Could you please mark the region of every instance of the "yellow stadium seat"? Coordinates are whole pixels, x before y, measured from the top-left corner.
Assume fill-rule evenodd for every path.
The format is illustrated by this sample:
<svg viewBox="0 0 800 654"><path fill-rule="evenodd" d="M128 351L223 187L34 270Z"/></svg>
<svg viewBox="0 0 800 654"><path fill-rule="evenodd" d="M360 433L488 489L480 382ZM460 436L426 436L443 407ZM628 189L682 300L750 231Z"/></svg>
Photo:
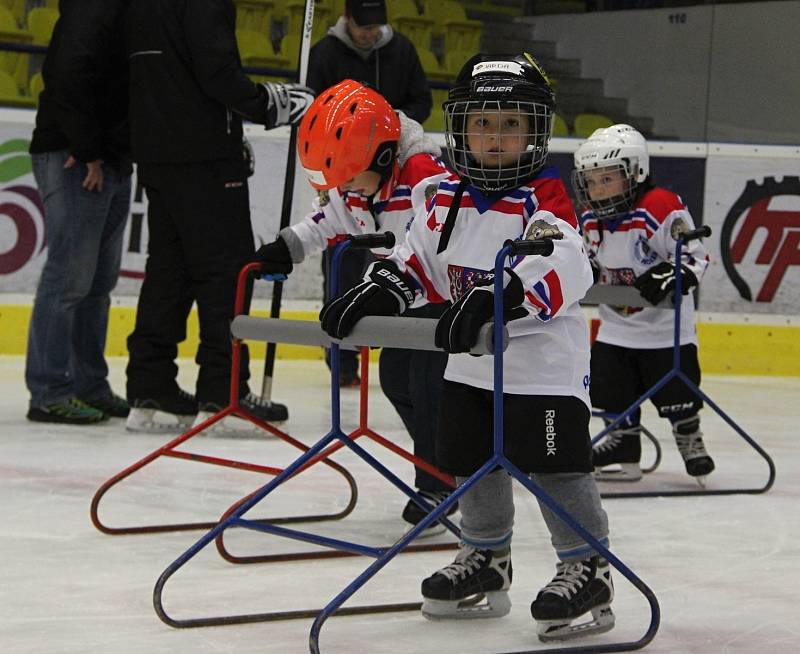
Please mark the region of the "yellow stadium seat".
<svg viewBox="0 0 800 654"><path fill-rule="evenodd" d="M423 125L426 131L437 132L444 132L444 113L442 107L442 103L447 100L448 95L448 91L444 89L432 89L433 103L431 114Z"/></svg>
<svg viewBox="0 0 800 654"><path fill-rule="evenodd" d="M5 71L0 71L0 104L16 106L30 107L35 106L35 101L29 97L21 95L15 80L10 74Z"/></svg>
<svg viewBox="0 0 800 654"><path fill-rule="evenodd" d="M266 35L250 30L236 30L236 36L241 59L245 66L279 69L286 69L291 67L287 57L274 53L272 46ZM262 75L251 76L254 81L281 81L286 79L280 76Z"/></svg>
<svg viewBox="0 0 800 654"><path fill-rule="evenodd" d="M30 55L26 53L7 51L0 51L0 70L7 72L15 80L19 92L27 92L29 77L29 67ZM18 28L16 21L8 8L0 4L0 42L5 42L23 44L32 44L33 36L29 31Z"/></svg>
<svg viewBox="0 0 800 654"><path fill-rule="evenodd" d="M441 67L434 54L428 49L417 48L417 53L424 71L428 80L437 81L448 82L452 80L452 75L446 70Z"/></svg>
<svg viewBox="0 0 800 654"><path fill-rule="evenodd" d="M31 78L29 84L29 94L32 99L38 103L38 99L40 94L44 88L44 82L43 77L41 73L35 73Z"/></svg>
<svg viewBox="0 0 800 654"><path fill-rule="evenodd" d="M28 12L27 23L28 27L33 36L33 44L44 45L49 44L54 27L59 17L58 11L48 7L35 7Z"/></svg>
<svg viewBox="0 0 800 654"><path fill-rule="evenodd" d="M286 4L287 20L285 35L296 35L300 36L305 15L305 1L292 0ZM331 13L331 8L315 2L314 9L314 16L312 28L312 43L315 43L326 35L329 24L329 17Z"/></svg>
<svg viewBox="0 0 800 654"><path fill-rule="evenodd" d="M483 27L482 22L468 19L462 4L453 0L426 0L424 15L434 21L433 35L444 36L445 49L474 54L479 51Z"/></svg>
<svg viewBox="0 0 800 654"><path fill-rule="evenodd" d="M573 125L573 131L575 136L583 138L587 138L597 129L609 127L614 124L612 120L606 116L601 114L587 113L581 113L576 116Z"/></svg>
<svg viewBox="0 0 800 654"><path fill-rule="evenodd" d="M555 137L569 137L569 129L564 119L558 115L554 116L552 136Z"/></svg>
<svg viewBox="0 0 800 654"><path fill-rule="evenodd" d="M461 69L470 57L474 55L475 53L471 51L465 52L454 50L449 50L445 52L444 69L454 78L457 76Z"/></svg>
<svg viewBox="0 0 800 654"><path fill-rule="evenodd" d="M429 49L431 45L431 38L434 27L434 21L429 17L420 15L413 0L396 0L387 4L388 18L393 28L409 38L417 49Z"/></svg>
<svg viewBox="0 0 800 654"><path fill-rule="evenodd" d="M8 9L14 19L15 27L20 27L24 22L26 16L27 6L27 0L0 0L0 6Z"/></svg>
<svg viewBox="0 0 800 654"><path fill-rule="evenodd" d="M273 0L235 0L237 13L236 18L236 26L237 30L251 30L262 34L269 38L272 31L272 19L274 4Z"/></svg>

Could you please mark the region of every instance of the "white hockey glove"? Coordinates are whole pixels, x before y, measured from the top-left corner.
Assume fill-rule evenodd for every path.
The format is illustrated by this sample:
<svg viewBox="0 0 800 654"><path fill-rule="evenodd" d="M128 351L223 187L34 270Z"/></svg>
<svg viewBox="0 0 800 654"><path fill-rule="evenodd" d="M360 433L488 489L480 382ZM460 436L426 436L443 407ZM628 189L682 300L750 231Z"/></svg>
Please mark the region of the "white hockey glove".
<svg viewBox="0 0 800 654"><path fill-rule="evenodd" d="M494 273L479 282L452 304L438 320L435 335L435 345L450 353L469 352L476 343L481 327L494 316ZM509 268L505 268L503 298L504 312L503 323L529 315L527 310L521 306L525 299L523 286L519 277Z"/></svg>
<svg viewBox="0 0 800 654"><path fill-rule="evenodd" d="M274 127L298 123L305 112L313 101L315 96L314 91L308 87L297 84L281 84L268 82L261 85L265 88L268 101L268 117L270 121L269 127Z"/></svg>
<svg viewBox="0 0 800 654"><path fill-rule="evenodd" d="M371 315L391 316L403 313L414 300L410 279L390 261L377 261L370 269L365 280L342 295L328 301L323 307L319 316L323 330L334 338L343 338L350 334L355 325L361 318Z"/></svg>

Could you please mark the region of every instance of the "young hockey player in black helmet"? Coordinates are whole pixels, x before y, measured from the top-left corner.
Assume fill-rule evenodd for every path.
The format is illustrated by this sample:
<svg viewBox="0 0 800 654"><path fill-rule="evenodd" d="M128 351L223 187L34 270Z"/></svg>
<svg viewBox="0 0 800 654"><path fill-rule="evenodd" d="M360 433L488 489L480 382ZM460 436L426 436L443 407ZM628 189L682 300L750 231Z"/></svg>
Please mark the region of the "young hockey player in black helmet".
<svg viewBox="0 0 800 654"><path fill-rule="evenodd" d="M436 343L450 353L441 399L436 462L462 483L491 457L493 358L466 354L476 341L479 328L492 317L492 280L495 255L507 239L553 238L554 250L550 257L519 257L506 269L504 298L510 338L504 361L505 450L510 459L578 520L599 542L608 543L608 524L592 474L589 426L589 360L588 327L578 303L593 282L573 208L556 170L545 167L554 109L553 90L538 63L528 55L476 55L465 64L444 106L447 150L456 173L441 181L410 225L407 242L395 249L388 259L374 264L361 285L325 305L321 314L323 329L336 338L346 335L361 316L402 314L411 302L454 302L438 321ZM428 618L499 617L510 611L508 592L512 578L510 551L514 511L511 477L504 469L485 475L460 498L462 543L454 561L422 582L423 612ZM545 506L539 504L559 560L556 575L535 597L530 608L542 640L564 639L613 628L613 590L608 563ZM472 606L469 600L484 594L488 603ZM593 616L579 625L571 623L590 611Z"/></svg>
<svg viewBox="0 0 800 654"><path fill-rule="evenodd" d="M578 149L574 156L573 188L580 203L586 208L580 217L589 257L601 283L636 286L647 301L657 304L674 291L674 258L676 241L681 233L695 228L691 217L679 195L653 185L650 178L647 145L643 136L631 126L620 124L596 130ZM674 317L671 311L649 308L599 306L601 325L591 356L591 396L594 406L613 413L622 413L670 370L673 364ZM703 402L680 379L673 379L650 398L661 416L669 419L688 474L702 481L715 468L703 442L698 412ZM641 479L641 434L640 413L638 409L594 448L593 457L598 479L633 481ZM687 243L682 264L682 290L685 295L682 307L680 334L682 371L696 384L701 383L694 324L694 300L688 291L698 283L708 265L708 256L700 239ZM603 469L617 463L619 470Z"/></svg>

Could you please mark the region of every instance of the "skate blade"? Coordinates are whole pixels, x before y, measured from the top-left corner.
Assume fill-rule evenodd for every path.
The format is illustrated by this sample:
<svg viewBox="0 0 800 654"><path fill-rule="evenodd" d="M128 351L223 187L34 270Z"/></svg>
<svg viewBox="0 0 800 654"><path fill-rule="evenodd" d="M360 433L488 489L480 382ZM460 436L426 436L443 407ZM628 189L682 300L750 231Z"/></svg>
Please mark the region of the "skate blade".
<svg viewBox="0 0 800 654"><path fill-rule="evenodd" d="M707 479L707 475L701 475L693 477L702 489L706 489Z"/></svg>
<svg viewBox="0 0 800 654"><path fill-rule="evenodd" d="M201 431L198 435L216 438L241 439L251 439L269 437L273 437L273 434L252 423L248 420L240 418L236 416L227 416ZM206 412L199 412L192 426L196 427L216 414Z"/></svg>
<svg viewBox="0 0 800 654"><path fill-rule="evenodd" d="M635 463L622 463L618 464L612 464L620 467L614 468L608 466L601 468L596 468L594 472L594 477L596 481L624 482L635 482L641 480L642 474L639 464Z"/></svg>
<svg viewBox="0 0 800 654"><path fill-rule="evenodd" d="M126 420L126 430L130 432L159 434L172 433L181 433L188 430L192 425L196 415L183 415L173 414L152 409L131 408L129 415Z"/></svg>
<svg viewBox="0 0 800 654"><path fill-rule="evenodd" d="M580 624L574 625L568 622L558 621L539 621L537 625L537 636L541 642L548 642L569 640L609 632L615 625L615 616L610 606L607 604L592 608L592 620Z"/></svg>
<svg viewBox="0 0 800 654"><path fill-rule="evenodd" d="M439 600L424 598L421 610L424 617L433 621L452 619L478 619L503 617L509 613L511 608L511 602L507 591L490 591L483 594L479 594L459 601Z"/></svg>

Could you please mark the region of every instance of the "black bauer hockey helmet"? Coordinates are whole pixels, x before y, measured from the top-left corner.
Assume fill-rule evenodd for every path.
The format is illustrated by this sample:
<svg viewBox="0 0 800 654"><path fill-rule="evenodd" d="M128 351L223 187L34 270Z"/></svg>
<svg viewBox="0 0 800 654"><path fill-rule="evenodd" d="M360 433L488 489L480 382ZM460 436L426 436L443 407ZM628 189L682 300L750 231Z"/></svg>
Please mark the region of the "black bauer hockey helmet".
<svg viewBox="0 0 800 654"><path fill-rule="evenodd" d="M469 59L462 68L444 104L446 148L454 170L472 185L487 192L497 192L516 188L535 177L544 165L547 156L555 107L555 96L547 75L537 61L529 53L510 55L496 55L478 54ZM518 151L516 158L501 145L501 137L509 144L508 130L512 131L515 124L518 144L510 149Z"/></svg>

